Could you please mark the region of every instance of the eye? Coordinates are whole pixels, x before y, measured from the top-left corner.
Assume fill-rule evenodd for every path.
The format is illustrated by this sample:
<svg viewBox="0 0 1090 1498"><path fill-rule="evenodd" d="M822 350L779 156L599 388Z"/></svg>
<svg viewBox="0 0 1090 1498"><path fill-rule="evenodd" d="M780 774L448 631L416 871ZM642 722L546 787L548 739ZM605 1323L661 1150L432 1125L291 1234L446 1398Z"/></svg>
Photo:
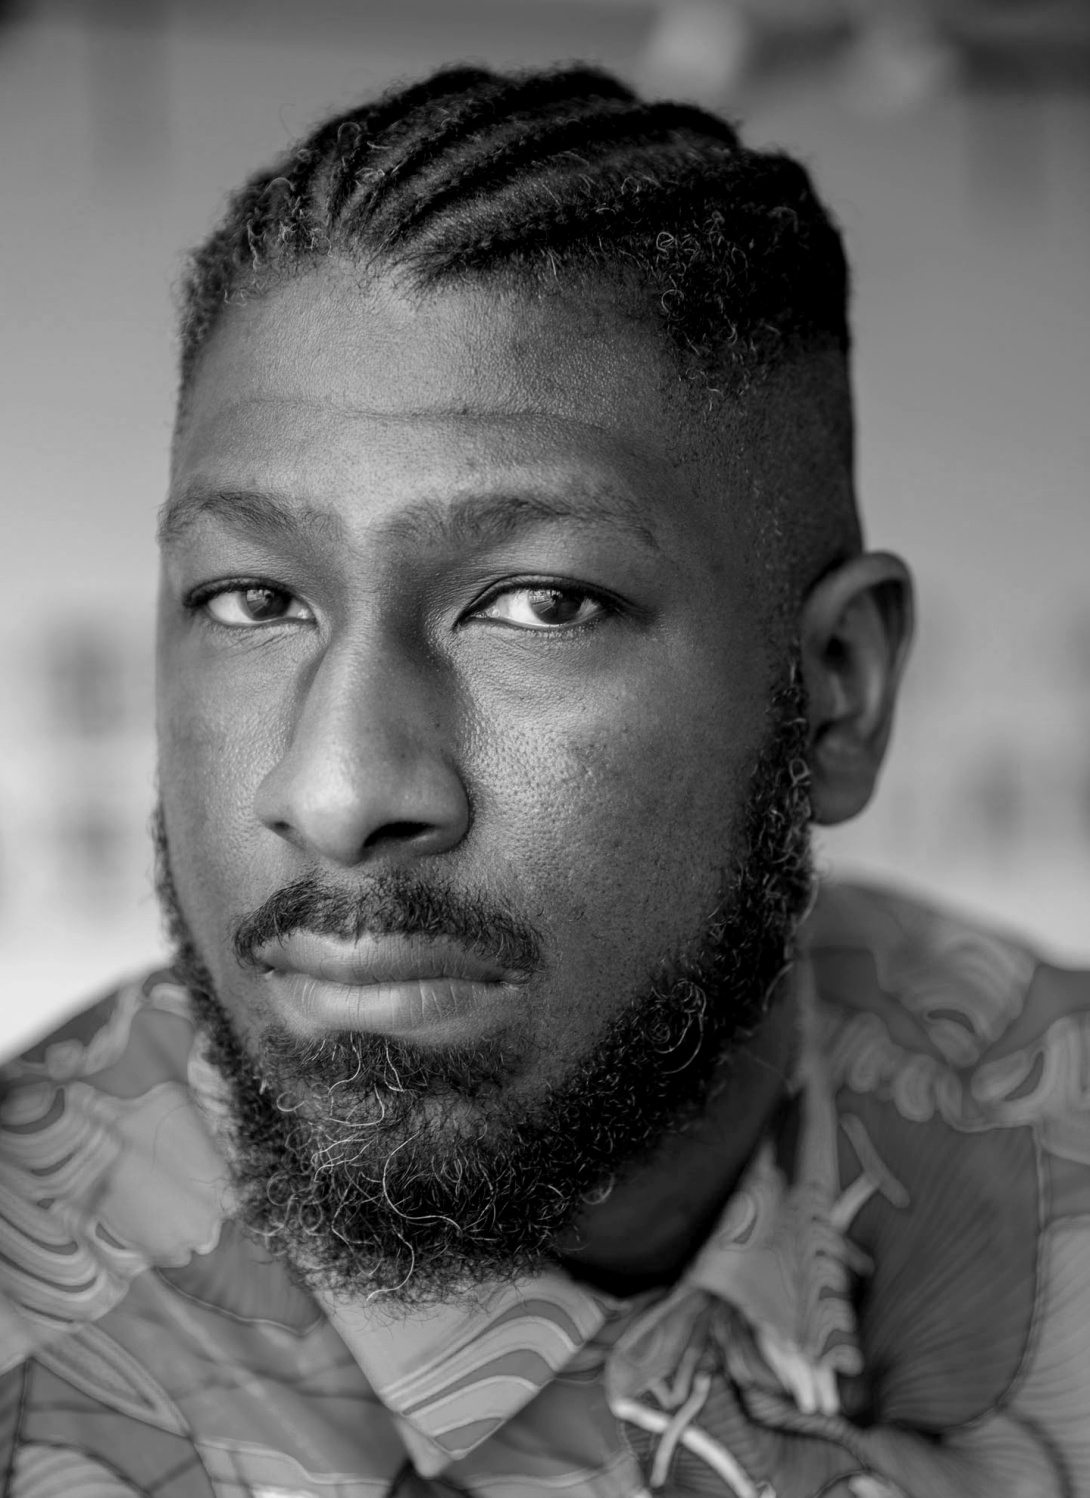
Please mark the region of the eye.
<svg viewBox="0 0 1090 1498"><path fill-rule="evenodd" d="M590 623L606 614L608 610L604 603L581 589L553 586L522 586L505 589L476 611L476 617L495 619L520 628L547 631L554 631Z"/></svg>
<svg viewBox="0 0 1090 1498"><path fill-rule="evenodd" d="M232 628L247 628L290 620L311 620L313 615L308 607L288 591L262 582L247 585L224 587L215 592L194 598L191 607L202 609L215 623Z"/></svg>

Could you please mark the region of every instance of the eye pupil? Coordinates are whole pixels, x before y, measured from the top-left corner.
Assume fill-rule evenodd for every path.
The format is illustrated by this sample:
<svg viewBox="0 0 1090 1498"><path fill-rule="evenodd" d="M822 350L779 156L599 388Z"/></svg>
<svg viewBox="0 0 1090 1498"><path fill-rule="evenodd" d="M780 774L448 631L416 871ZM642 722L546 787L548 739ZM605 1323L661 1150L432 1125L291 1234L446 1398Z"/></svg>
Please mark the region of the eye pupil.
<svg viewBox="0 0 1090 1498"><path fill-rule="evenodd" d="M280 617L286 606L288 595L278 590L267 587L253 587L243 590L242 597L246 611L256 622Z"/></svg>

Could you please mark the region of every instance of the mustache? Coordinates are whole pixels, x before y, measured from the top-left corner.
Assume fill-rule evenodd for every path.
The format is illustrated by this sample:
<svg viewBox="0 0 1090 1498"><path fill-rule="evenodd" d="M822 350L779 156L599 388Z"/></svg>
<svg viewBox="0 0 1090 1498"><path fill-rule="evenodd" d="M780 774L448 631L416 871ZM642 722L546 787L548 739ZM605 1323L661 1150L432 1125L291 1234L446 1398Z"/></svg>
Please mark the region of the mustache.
<svg viewBox="0 0 1090 1498"><path fill-rule="evenodd" d="M401 871L388 871L372 876L364 886L346 889L316 873L308 873L279 890L238 923L233 940L234 955L242 967L258 967L258 950L301 931L355 943L365 936L396 936L451 940L510 971L532 975L543 967L543 938L532 925L499 900L453 889Z"/></svg>

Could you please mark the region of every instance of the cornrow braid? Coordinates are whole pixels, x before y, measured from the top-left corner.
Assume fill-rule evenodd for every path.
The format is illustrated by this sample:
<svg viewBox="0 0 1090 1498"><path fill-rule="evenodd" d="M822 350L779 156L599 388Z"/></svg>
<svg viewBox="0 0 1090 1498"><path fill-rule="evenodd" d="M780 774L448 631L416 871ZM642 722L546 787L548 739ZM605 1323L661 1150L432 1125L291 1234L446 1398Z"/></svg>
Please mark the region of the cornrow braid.
<svg viewBox="0 0 1090 1498"><path fill-rule="evenodd" d="M328 255L399 271L422 291L458 277L552 277L564 268L621 283L644 298L686 373L698 368L719 388L730 379L739 388L755 373L811 350L848 351L847 271L840 237L802 166L782 153L747 149L731 125L695 106L644 102L610 75L587 66L517 73L455 66L322 123L271 169L257 174L231 199L224 220L192 255L183 286L181 370L183 396L202 347L230 302Z"/></svg>
<svg viewBox="0 0 1090 1498"><path fill-rule="evenodd" d="M533 133L525 128L525 116L519 115L509 121L506 137L495 140L486 158L475 151L436 185L430 195L418 195L415 200L399 206L388 229L378 225L384 247L391 249L410 240L425 221L435 222L444 210L476 194L495 196L547 160L553 164L553 174L562 169L590 172L597 166L611 166L638 147L645 151L669 144L669 132L677 130L678 106L616 103L586 107L537 122Z"/></svg>
<svg viewBox="0 0 1090 1498"><path fill-rule="evenodd" d="M432 166L443 172L453 142L465 149L486 137L494 150L498 132L513 125L524 127L533 118L545 119L556 108L566 113L577 107L632 106L633 94L620 83L595 70L570 70L562 74L551 73L491 79L489 83L453 101L437 120L416 130L412 143L385 180L391 185L397 180L426 172ZM381 186L371 198L376 213L384 204ZM447 188L452 187L455 174L448 175Z"/></svg>

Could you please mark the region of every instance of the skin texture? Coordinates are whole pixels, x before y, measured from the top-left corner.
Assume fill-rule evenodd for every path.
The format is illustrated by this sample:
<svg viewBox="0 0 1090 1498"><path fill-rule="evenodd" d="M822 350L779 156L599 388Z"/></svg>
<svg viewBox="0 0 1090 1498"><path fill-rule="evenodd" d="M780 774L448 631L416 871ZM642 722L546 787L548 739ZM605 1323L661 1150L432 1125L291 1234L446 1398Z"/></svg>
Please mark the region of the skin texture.
<svg viewBox="0 0 1090 1498"><path fill-rule="evenodd" d="M463 1019L472 1039L498 1037L520 1057L510 1095L531 1099L575 1067L663 956L697 938L716 904L784 652L769 627L759 520L726 438L681 453L673 378L647 328L556 297L489 296L479 288L452 288L423 301L329 265L230 310L204 351L176 438L170 516L164 528L159 657L160 778L175 888L197 945L244 1046L255 1047L272 1019L301 1039L320 1039L328 1020L302 1001L288 1010L231 953L237 923L290 881L315 871L347 888L399 869L504 903L543 935L542 970ZM867 802L884 748L911 619L907 578L897 561L876 553L828 569L800 603L798 639L811 705L812 802L819 819L840 820ZM791 1047L790 1011L777 1008L700 1126L664 1149L582 1224L578 1253L596 1277L669 1274L743 1163L782 1090ZM253 626L229 596L195 611L183 605L197 585L258 579L283 591L284 617ZM584 628L534 629L529 584L597 592L609 605L568 598ZM271 495L297 524L284 536L246 495ZM465 507L501 500L505 519L470 529ZM451 1035L441 1024L419 1043L442 1045ZM633 1242L632 1218L658 1228Z"/></svg>

